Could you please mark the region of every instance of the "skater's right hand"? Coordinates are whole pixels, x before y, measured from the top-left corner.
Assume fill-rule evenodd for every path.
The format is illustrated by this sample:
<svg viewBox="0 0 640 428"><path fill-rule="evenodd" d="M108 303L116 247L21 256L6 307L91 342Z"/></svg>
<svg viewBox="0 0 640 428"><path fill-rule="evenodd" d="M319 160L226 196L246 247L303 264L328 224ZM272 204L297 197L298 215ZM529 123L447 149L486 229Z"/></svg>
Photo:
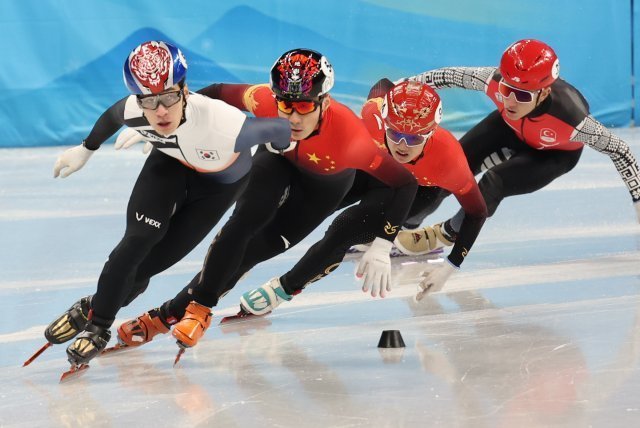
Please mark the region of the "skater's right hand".
<svg viewBox="0 0 640 428"><path fill-rule="evenodd" d="M95 151L87 149L83 144L81 144L72 148L68 149L60 155L54 165L54 171L53 169L54 178L59 177L64 178L81 169Z"/></svg>
<svg viewBox="0 0 640 428"><path fill-rule="evenodd" d="M114 145L115 149L118 150L123 149L121 148L127 149L136 144L140 142L145 141L141 134L136 131L129 128L127 128L120 132ZM149 153L153 147L153 146L150 142L146 142L142 150L143 154Z"/></svg>
<svg viewBox="0 0 640 428"><path fill-rule="evenodd" d="M377 236L369 248L362 257L359 263L356 274L358 278L363 278L364 282L362 288L363 292L367 292L371 289L371 296L375 297L378 295L385 298L387 292L391 290L391 272L390 251L393 243Z"/></svg>

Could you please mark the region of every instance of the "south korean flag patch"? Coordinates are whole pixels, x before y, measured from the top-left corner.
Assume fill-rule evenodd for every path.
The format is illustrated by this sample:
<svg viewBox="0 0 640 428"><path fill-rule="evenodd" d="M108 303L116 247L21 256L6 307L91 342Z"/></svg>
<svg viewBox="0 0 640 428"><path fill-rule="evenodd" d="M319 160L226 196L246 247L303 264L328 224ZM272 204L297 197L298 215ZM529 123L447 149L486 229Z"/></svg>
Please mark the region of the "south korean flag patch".
<svg viewBox="0 0 640 428"><path fill-rule="evenodd" d="M200 149L196 148L196 149L198 156L201 160L208 161L216 161L220 160L220 158L217 151L216 150L212 150Z"/></svg>

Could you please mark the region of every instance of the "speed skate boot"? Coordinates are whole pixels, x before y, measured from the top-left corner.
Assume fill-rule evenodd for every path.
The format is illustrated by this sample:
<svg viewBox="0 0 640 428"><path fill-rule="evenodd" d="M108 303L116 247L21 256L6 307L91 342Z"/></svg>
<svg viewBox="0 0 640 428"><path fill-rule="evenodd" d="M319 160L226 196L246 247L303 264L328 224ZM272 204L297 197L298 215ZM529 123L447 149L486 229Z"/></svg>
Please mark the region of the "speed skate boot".
<svg viewBox="0 0 640 428"><path fill-rule="evenodd" d="M407 255L415 256L427 254L438 250L447 246L452 246L456 238L456 234L450 227L447 222L437 224L432 227L428 226L423 228L411 230L404 230L400 231L394 241L394 243L398 249Z"/></svg>
<svg viewBox="0 0 640 428"><path fill-rule="evenodd" d="M90 305L92 296L86 296L76 302L66 311L50 324L45 330L44 334L47 341L53 344L60 344L66 342L74 337L82 331L88 323L89 313L91 309Z"/></svg>
<svg viewBox="0 0 640 428"><path fill-rule="evenodd" d="M172 334L177 340L178 345L183 349L195 346L199 340L210 326L212 319L212 313L210 308L191 300L186 309L185 314L182 318L174 327Z"/></svg>
<svg viewBox="0 0 640 428"><path fill-rule="evenodd" d="M46 327L44 334L47 342L29 358L23 364L24 367L30 364L47 349L55 344L60 344L66 342L74 337L85 328L91 313L91 309L90 305L92 296L86 296L76 302L66 311Z"/></svg>
<svg viewBox="0 0 640 428"><path fill-rule="evenodd" d="M134 347L142 345L151 341L156 335L168 333L171 327L172 323L163 316L160 308L155 308L130 321L125 322L118 328L117 333L118 344L122 347ZM174 324L176 319L172 319Z"/></svg>
<svg viewBox="0 0 640 428"><path fill-rule="evenodd" d="M68 359L72 366L86 365L92 359L101 353L105 348L111 337L110 329L105 327L98 326L89 321L84 329L76 338L67 349L67 353Z"/></svg>
<svg viewBox="0 0 640 428"><path fill-rule="evenodd" d="M271 279L265 284L258 288L243 294L240 299L240 303L241 309L254 315L263 315L269 313L283 302L292 300L293 296L288 294L283 288L278 277Z"/></svg>

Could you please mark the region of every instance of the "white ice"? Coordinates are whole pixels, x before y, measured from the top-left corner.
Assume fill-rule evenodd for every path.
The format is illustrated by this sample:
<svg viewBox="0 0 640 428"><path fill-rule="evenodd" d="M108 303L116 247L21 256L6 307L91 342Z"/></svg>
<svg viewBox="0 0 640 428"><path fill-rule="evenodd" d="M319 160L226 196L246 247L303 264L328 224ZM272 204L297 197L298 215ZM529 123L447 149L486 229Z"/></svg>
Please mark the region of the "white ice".
<svg viewBox="0 0 640 428"><path fill-rule="evenodd" d="M0 149L0 297L0 427L214 426L219 427L623 427L640 426L640 228L627 191L609 158L586 147L578 167L540 192L506 199L486 225L463 266L443 291L416 305L411 298L416 290L415 272L422 268L411 260L394 260L395 287L387 299L374 299L361 292L353 273L355 262L345 262L339 269L263 319L220 328L216 320L237 310L239 294L285 272L324 231L327 222L293 250L255 268L214 310L216 321L203 340L172 367L177 348L169 335L138 349L97 359L82 377L61 385L57 380L68 367L64 345L54 346L27 368L20 365L42 344L44 327L81 296L93 293L104 260L123 234L125 206L144 158L138 147L122 153L105 146L77 173L64 180L52 178L53 162L63 148ZM177 266L153 279L147 292L119 313L116 326L173 296L198 270L212 235ZM376 347L382 330L399 329L407 346L403 349L381 350ZM615 130L640 157L640 132L634 128ZM439 222L455 212L455 200L448 200L427 222Z"/></svg>

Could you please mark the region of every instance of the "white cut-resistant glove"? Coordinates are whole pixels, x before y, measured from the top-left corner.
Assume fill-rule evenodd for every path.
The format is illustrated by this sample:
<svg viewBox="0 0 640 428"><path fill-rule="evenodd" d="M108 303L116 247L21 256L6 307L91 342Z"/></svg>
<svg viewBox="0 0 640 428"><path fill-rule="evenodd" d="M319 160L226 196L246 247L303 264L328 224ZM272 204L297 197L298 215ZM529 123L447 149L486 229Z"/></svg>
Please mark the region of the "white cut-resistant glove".
<svg viewBox="0 0 640 428"><path fill-rule="evenodd" d="M371 288L371 296L376 297L379 293L380 297L386 297L386 292L391 290L391 268L390 253L393 243L382 238L376 237L369 248L363 255L358 265L356 275L364 281L362 288L363 292L368 292Z"/></svg>
<svg viewBox="0 0 640 428"><path fill-rule="evenodd" d="M265 147L266 147L268 151L278 154L283 154L281 153L287 152L294 149L296 146L298 142L293 140L292 140L288 146L282 149L278 149L272 142L265 143Z"/></svg>
<svg viewBox="0 0 640 428"><path fill-rule="evenodd" d="M634 201L634 206L636 213L639 224L640 222L640 201L636 201L635 203Z"/></svg>
<svg viewBox="0 0 640 428"><path fill-rule="evenodd" d="M418 285L420 289L415 297L418 302L429 293L437 292L441 290L449 278L455 271L459 270L459 268L455 266L445 257L443 264L427 272L423 273L422 278Z"/></svg>
<svg viewBox="0 0 640 428"><path fill-rule="evenodd" d="M114 146L116 150L127 149L136 144L140 142L145 141L141 134L134 130L130 128L126 128L120 132L116 139ZM146 142L142 150L143 154L147 154L152 150L153 146L150 142Z"/></svg>
<svg viewBox="0 0 640 428"><path fill-rule="evenodd" d="M63 152L57 159L54 165L53 173L55 178L59 176L63 179L82 168L94 152L94 151L88 149L81 144Z"/></svg>

